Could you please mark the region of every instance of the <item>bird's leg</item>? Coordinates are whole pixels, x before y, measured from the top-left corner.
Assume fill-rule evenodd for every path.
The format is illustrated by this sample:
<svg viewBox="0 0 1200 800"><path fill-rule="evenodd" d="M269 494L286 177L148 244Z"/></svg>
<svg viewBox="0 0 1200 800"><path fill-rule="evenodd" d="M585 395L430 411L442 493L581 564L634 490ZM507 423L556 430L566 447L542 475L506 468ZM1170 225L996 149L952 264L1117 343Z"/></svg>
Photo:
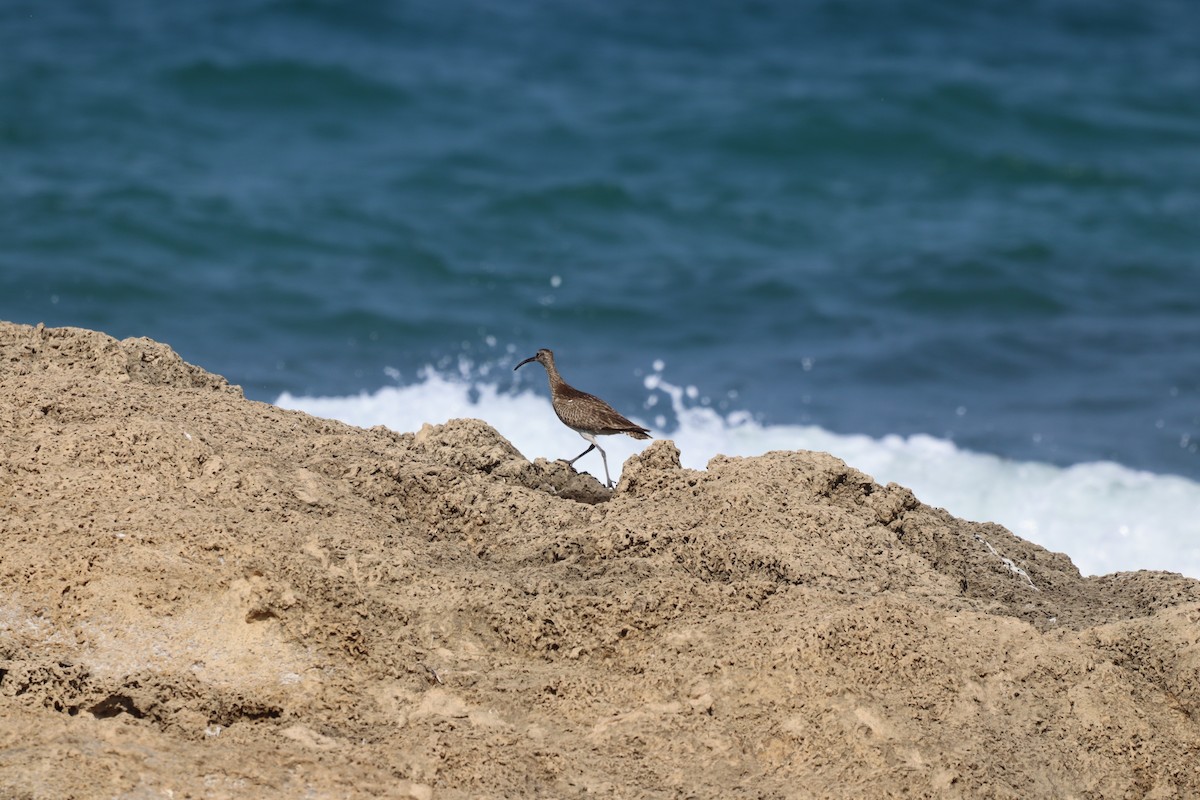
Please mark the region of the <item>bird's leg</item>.
<svg viewBox="0 0 1200 800"><path fill-rule="evenodd" d="M606 484L607 488L612 489L613 485L608 471L605 451L596 444L596 448L601 454L606 477Z"/></svg>
<svg viewBox="0 0 1200 800"><path fill-rule="evenodd" d="M596 441L595 434L579 431L581 437L590 442L590 446L585 451L574 458L567 462L569 466L573 466L574 462L591 451L592 449L596 449L600 452L604 466L605 471L607 488L612 489L613 485L607 469L607 461L605 451L600 447Z"/></svg>
<svg viewBox="0 0 1200 800"><path fill-rule="evenodd" d="M588 453L593 449L597 449L597 445L593 443L584 451L574 458L566 462L569 466L573 466L574 463L580 458Z"/></svg>

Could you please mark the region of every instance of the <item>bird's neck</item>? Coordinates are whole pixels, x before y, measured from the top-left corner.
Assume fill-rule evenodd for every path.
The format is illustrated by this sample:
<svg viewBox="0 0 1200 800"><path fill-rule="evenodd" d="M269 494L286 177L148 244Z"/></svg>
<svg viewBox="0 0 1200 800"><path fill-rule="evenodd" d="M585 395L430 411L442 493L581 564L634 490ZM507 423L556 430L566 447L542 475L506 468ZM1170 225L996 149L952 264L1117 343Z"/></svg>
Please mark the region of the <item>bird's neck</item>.
<svg viewBox="0 0 1200 800"><path fill-rule="evenodd" d="M550 386L552 391L558 386L563 386L567 383L564 381L553 363L553 362L543 365L546 370Z"/></svg>

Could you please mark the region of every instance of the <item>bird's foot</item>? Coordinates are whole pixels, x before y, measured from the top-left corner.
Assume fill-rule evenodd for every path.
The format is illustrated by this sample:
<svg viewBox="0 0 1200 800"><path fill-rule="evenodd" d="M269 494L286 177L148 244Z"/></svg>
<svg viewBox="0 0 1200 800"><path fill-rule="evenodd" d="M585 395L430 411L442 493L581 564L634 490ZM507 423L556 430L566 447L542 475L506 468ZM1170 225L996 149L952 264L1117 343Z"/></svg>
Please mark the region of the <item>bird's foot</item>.
<svg viewBox="0 0 1200 800"><path fill-rule="evenodd" d="M569 467L577 474L589 474L587 473L580 473L574 469L574 460L570 460L562 458L556 458L553 463L564 463ZM607 489L611 491L615 489L615 485L609 479L605 485Z"/></svg>

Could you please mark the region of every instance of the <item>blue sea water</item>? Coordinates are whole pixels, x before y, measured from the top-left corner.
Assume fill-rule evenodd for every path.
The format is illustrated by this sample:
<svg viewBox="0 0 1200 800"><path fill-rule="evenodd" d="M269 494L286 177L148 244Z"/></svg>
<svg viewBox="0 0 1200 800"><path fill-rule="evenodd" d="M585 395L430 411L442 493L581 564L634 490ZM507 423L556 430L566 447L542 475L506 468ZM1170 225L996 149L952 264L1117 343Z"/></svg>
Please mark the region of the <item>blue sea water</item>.
<svg viewBox="0 0 1200 800"><path fill-rule="evenodd" d="M464 414L490 420L529 456L574 456L584 445L550 413L540 367L510 368L540 347L555 348L564 376L680 444L686 465L701 467L713 454L814 446L965 517L996 520L1097 572L1153 566L1200 576L1200 39L1193 0L976 2L632 3L255 0L179 3L8 0L0 33L0 318L155 338L245 388L247 395L357 422L410 428ZM640 445L613 441L611 467Z"/></svg>

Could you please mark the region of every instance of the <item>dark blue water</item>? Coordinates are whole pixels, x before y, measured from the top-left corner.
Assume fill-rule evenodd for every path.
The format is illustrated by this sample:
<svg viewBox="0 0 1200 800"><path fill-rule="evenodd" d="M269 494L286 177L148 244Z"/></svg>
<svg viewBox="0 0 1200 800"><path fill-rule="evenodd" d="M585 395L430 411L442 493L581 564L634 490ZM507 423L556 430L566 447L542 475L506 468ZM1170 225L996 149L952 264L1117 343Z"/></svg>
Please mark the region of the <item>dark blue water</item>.
<svg viewBox="0 0 1200 800"><path fill-rule="evenodd" d="M346 395L416 378L424 364L455 371L462 356L509 386L505 365L552 346L568 379L632 410L647 398L639 377L661 358L667 377L722 410L747 409L767 423L806 422L844 433L933 433L968 449L1061 464L1111 459L1133 467L1200 478L1200 15L1194 0L983 2L964 8L938 0L792 3L312 2L9 2L0 29L0 318L157 338L265 401L289 393Z"/></svg>

